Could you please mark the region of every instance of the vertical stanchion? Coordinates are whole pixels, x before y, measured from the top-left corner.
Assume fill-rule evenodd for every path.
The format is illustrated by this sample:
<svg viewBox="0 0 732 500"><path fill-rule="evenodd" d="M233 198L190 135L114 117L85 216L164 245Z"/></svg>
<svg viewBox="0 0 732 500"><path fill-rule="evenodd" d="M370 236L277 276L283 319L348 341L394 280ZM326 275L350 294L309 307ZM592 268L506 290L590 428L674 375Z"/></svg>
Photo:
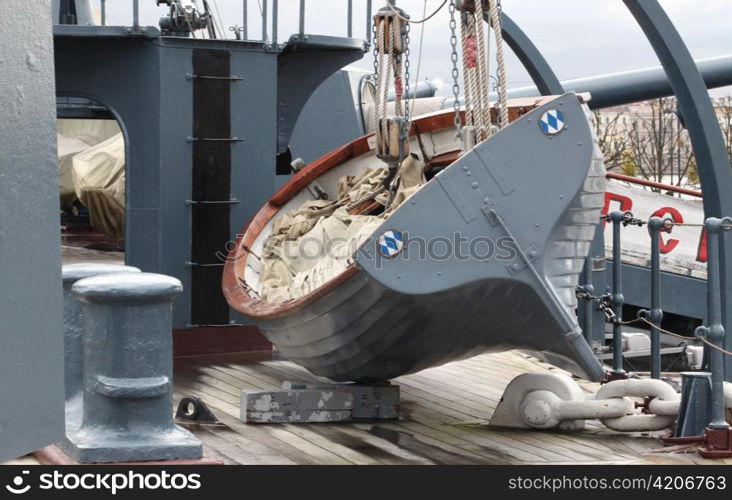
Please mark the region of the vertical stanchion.
<svg viewBox="0 0 732 500"><path fill-rule="evenodd" d="M726 421L725 410L724 383L724 364L723 353L716 348L723 348L725 341L725 330L722 317L722 297L720 263L720 248L723 248L723 241L719 233L732 227L732 218L727 217L722 219L712 217L707 219L704 224L707 234L707 250L708 254L707 269L707 293L708 325L696 328L695 335L718 347L709 349L709 370L712 375L712 419L707 428L705 445L700 449L700 453L704 456L715 458L727 457L732 456L732 430Z"/></svg>
<svg viewBox="0 0 732 500"><path fill-rule="evenodd" d="M104 26L106 25L106 0L101 0L100 11L101 9L101 25Z"/></svg>
<svg viewBox="0 0 732 500"><path fill-rule="evenodd" d="M277 45L278 33L278 0L273 0L272 9L272 41L273 45Z"/></svg>
<svg viewBox="0 0 732 500"><path fill-rule="evenodd" d="M651 240L651 310L640 310L639 317L646 319L654 325L650 327L651 349L651 378L656 379L661 379L660 328L663 317L663 312L660 305L661 301L661 285L660 280L661 276L660 261L660 235L661 231L666 225L668 221L657 217L652 217L648 223L648 229Z"/></svg>
<svg viewBox="0 0 732 500"><path fill-rule="evenodd" d="M266 42L268 37L267 36L267 14L268 0L262 0L262 41Z"/></svg>
<svg viewBox="0 0 732 500"><path fill-rule="evenodd" d="M371 44L372 26L371 28L372 16L372 0L367 0L366 13L366 40L369 45Z"/></svg>
<svg viewBox="0 0 732 500"><path fill-rule="evenodd" d="M243 21L242 28L242 39L247 41L248 37L248 0L243 0L243 16L242 23Z"/></svg>
<svg viewBox="0 0 732 500"><path fill-rule="evenodd" d="M299 19L299 34L302 35L304 34L305 26L305 0L300 0Z"/></svg>
<svg viewBox="0 0 732 500"><path fill-rule="evenodd" d="M352 39L353 33L353 4L352 0L348 0L347 17L347 37Z"/></svg>
<svg viewBox="0 0 732 500"><path fill-rule="evenodd" d="M135 33L139 32L139 0L134 0L133 3L133 29Z"/></svg>
<svg viewBox="0 0 732 500"><path fill-rule="evenodd" d="M582 307L577 309L578 322L583 332L583 335L588 344L592 345L591 334L591 321L587 318L591 313L592 308L586 304ZM594 294L594 288L589 281L589 265L590 255L585 260L585 261L581 275L580 275L581 289L590 294ZM593 299L589 298L586 301L591 304L592 300Z"/></svg>
<svg viewBox="0 0 732 500"><path fill-rule="evenodd" d="M626 373L623 367L623 359L622 330L621 326L622 318L622 310L624 302L624 297L622 293L622 275L621 252L621 223L626 220L628 214L618 211L614 211L610 213L610 219L613 225L613 262L612 285L612 294L611 298L615 317L613 323L613 369L611 375L612 379L620 379L626 377Z"/></svg>

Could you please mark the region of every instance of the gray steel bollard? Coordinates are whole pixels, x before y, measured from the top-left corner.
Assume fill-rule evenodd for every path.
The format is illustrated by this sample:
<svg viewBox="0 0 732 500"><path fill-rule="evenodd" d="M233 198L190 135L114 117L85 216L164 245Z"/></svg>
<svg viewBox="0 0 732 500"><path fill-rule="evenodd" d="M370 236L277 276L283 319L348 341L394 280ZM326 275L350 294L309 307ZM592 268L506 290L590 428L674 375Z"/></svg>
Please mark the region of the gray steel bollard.
<svg viewBox="0 0 732 500"><path fill-rule="evenodd" d="M706 427L711 420L711 374L707 372L681 372L682 379L681 402L678 417L674 431L673 438L702 438Z"/></svg>
<svg viewBox="0 0 732 500"><path fill-rule="evenodd" d="M121 265L90 263L64 265L62 269L64 315L63 319L64 333L65 392L66 406L66 422L67 428L74 426L78 427L81 423L81 401L83 385L83 342L84 323L81 303L72 296L71 288L78 280L104 274L133 273L140 273L139 269L134 267Z"/></svg>
<svg viewBox="0 0 732 500"><path fill-rule="evenodd" d="M72 288L73 295L82 302L85 326L84 353L84 388L82 425L68 434L65 450L74 460L84 463L97 462L145 461L202 458L202 444L191 433L175 425L172 414L172 302L182 291L182 284L176 278L150 273L96 276L78 281Z"/></svg>

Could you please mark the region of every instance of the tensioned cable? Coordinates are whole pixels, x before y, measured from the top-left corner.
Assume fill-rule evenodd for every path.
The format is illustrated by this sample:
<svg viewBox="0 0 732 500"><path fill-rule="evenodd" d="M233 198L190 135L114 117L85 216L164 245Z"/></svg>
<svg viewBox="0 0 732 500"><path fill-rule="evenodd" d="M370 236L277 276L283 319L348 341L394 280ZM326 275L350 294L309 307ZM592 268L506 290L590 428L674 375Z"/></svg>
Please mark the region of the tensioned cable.
<svg viewBox="0 0 732 500"><path fill-rule="evenodd" d="M404 21L414 24L419 24L424 23L432 18L447 4L448 0L443 0L442 4L432 13L428 16L420 20L412 20L408 18L403 17L399 12L392 4L389 0L387 0L387 4L394 14L399 18Z"/></svg>
<svg viewBox="0 0 732 500"><path fill-rule="evenodd" d="M412 103L410 107L411 113L413 113L417 94L421 66L423 50L423 45L425 29L426 24L422 22L420 29L420 40L418 54L418 58L416 75L412 100ZM424 0L423 18L425 16L427 8L427 4L428 0ZM407 120L411 120L411 116L407 116Z"/></svg>

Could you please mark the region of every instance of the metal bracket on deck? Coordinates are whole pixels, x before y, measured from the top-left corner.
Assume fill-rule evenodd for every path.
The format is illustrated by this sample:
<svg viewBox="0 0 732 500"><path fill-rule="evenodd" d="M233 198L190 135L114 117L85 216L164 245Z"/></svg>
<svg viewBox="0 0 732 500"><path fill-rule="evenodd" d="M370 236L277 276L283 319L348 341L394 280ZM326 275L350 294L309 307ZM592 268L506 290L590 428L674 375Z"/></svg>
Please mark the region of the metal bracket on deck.
<svg viewBox="0 0 732 500"><path fill-rule="evenodd" d="M220 423L213 413L199 396L192 395L184 397L180 401L175 416L176 420L180 422L191 423L220 424Z"/></svg>
<svg viewBox="0 0 732 500"><path fill-rule="evenodd" d="M340 422L358 420L395 419L399 418L399 386L388 383L371 385L345 384L321 385L312 385L301 383L284 382L281 390L267 391L241 391L241 419L247 423L307 423Z"/></svg>

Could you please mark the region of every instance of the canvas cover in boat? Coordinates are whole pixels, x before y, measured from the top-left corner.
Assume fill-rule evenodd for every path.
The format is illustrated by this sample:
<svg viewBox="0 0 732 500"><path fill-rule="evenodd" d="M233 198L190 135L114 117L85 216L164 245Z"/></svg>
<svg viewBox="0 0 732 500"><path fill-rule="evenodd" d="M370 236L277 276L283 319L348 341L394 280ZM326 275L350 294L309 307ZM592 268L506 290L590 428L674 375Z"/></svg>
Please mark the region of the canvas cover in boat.
<svg viewBox="0 0 732 500"><path fill-rule="evenodd" d="M121 131L115 120L58 119L57 124L57 137L59 172L59 186L61 209L70 212L77 199L91 210L91 223L94 229L116 238L121 237L124 223L124 150ZM88 157L77 163L79 172L74 172L74 159L93 148L104 151L103 155L97 156L92 168ZM96 214L90 204L96 207ZM113 137L117 140L108 143ZM117 180L110 183L110 179Z"/></svg>
<svg viewBox="0 0 732 500"><path fill-rule="evenodd" d="M434 97L428 97L410 100L410 106L412 106L412 116L417 117L433 113L444 109L444 104L447 98L443 96L438 96ZM370 104L364 108L365 127L368 134L375 131L375 104ZM387 115L394 115L395 104L391 102L387 104Z"/></svg>
<svg viewBox="0 0 732 500"><path fill-rule="evenodd" d="M399 172L399 188L388 210L379 215L360 215L350 213L352 207L372 199L383 205L387 203L388 195L383 183L387 173L386 164L367 168L358 176L344 176L339 179L337 201L313 200L305 202L297 209L286 213L275 220L272 233L265 243L262 256L263 268L261 297L268 302L279 303L300 297L311 292L344 271L351 262L353 254L393 211L425 184L422 162L412 156L403 162Z"/></svg>
<svg viewBox="0 0 732 500"><path fill-rule="evenodd" d="M124 235L125 201L125 169L124 136L120 133L74 156L72 160L72 177L76 195L83 205L89 209L91 225L95 229L111 237L120 238Z"/></svg>

